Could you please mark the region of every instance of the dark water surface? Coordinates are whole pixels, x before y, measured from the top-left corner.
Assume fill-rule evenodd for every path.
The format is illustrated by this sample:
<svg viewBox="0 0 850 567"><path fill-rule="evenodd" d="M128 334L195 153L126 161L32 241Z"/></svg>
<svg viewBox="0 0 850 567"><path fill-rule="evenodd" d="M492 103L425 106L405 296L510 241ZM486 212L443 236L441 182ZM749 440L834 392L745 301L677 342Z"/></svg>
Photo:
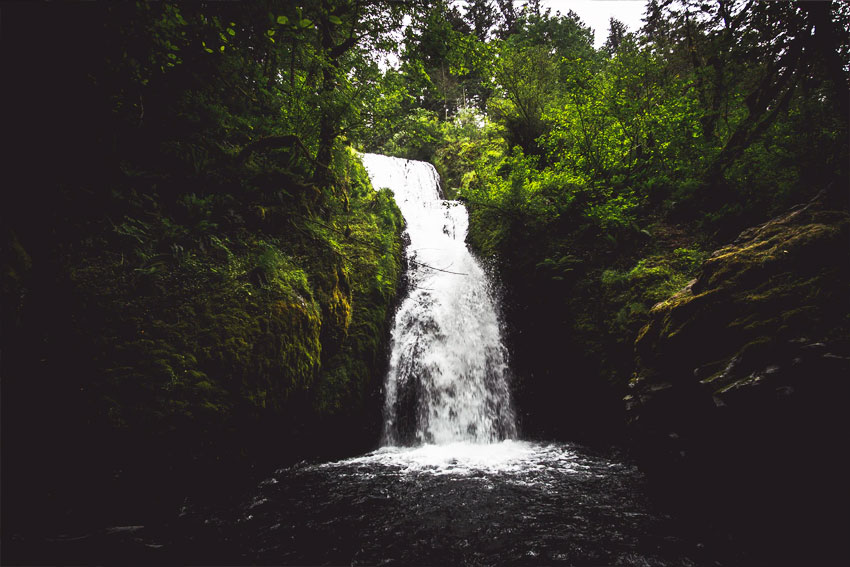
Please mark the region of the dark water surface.
<svg viewBox="0 0 850 567"><path fill-rule="evenodd" d="M57 555L86 560L88 552L102 562L327 565L632 565L636 566L711 565L700 542L685 536L674 520L654 510L648 499L643 475L635 468L573 445L507 441L492 445L462 443L411 448L385 448L358 458L318 464L302 463L278 470L231 509L185 509L168 525L118 527L79 540L55 541Z"/></svg>
<svg viewBox="0 0 850 567"><path fill-rule="evenodd" d="M116 526L87 533L69 533L31 543L33 555L16 553L11 562L82 564L106 563L169 564L389 565L587 565L680 566L717 564L697 539L687 536L679 523L654 509L646 494L645 478L636 468L574 445L506 441L495 444L469 444L427 445L414 448L385 448L360 457L325 463L304 463L280 469L244 496L225 505L200 507L187 504L168 521Z"/></svg>
<svg viewBox="0 0 850 567"><path fill-rule="evenodd" d="M303 465L280 470L264 482L233 527L244 550L246 561L268 563L379 565L392 564L490 565L495 564L632 565L700 565L698 545L677 536L674 522L652 512L644 494L643 477L635 468L596 456L570 445L507 441L492 445L459 444L413 448L386 448L359 458L318 465Z"/></svg>

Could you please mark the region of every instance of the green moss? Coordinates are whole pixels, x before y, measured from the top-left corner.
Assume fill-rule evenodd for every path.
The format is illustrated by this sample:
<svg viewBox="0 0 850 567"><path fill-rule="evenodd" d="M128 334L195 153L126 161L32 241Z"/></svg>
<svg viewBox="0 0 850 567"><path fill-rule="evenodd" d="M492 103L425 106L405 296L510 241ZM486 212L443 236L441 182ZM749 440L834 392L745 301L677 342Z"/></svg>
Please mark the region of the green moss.
<svg viewBox="0 0 850 567"><path fill-rule="evenodd" d="M357 192L351 198L351 214L346 218L349 235L341 240L341 250L345 263L345 273L350 274L351 302L352 308L348 335L338 351L326 359L314 403L316 411L321 414L347 413L362 404L368 388L373 388L380 379L379 372L383 362L381 354L386 346L387 323L391 314L389 310L397 291L402 271L401 259L402 247L400 236L403 225L403 219L388 190Z"/></svg>
<svg viewBox="0 0 850 567"><path fill-rule="evenodd" d="M639 357L638 382L650 383L646 376L663 376L686 381L695 368L703 368L697 379L716 393L726 391L774 358L779 346L796 337L850 337L844 309L850 275L846 261L850 231L850 217L845 212L827 211L817 201L743 233L736 242L717 251L702 266L692 284L652 309L650 322L641 329L635 342ZM735 372L726 371L734 364Z"/></svg>
<svg viewBox="0 0 850 567"><path fill-rule="evenodd" d="M338 156L336 190L326 197L326 217L271 200L254 201L247 209L261 212L231 231L222 230L235 199L191 194L176 200L181 213L169 218L161 210L135 211L113 230L113 243L79 251L70 279L82 307L78 315L82 327L101 329L90 350L98 352L88 386L113 427L167 432L191 423L204 429L221 426L238 416L299 414L310 420L343 412L357 414L371 388L376 391L390 311L401 275L403 221L389 191L373 191L364 168L354 153L342 149Z"/></svg>
<svg viewBox="0 0 850 567"><path fill-rule="evenodd" d="M698 250L680 248L670 252L655 254L643 258L627 270L608 269L602 272L600 279L603 295L612 314L609 319L610 328L617 330L624 336L643 336L647 330L643 326L651 311L656 311L665 302L677 301L681 299L676 294L686 286L694 270L696 259L703 256ZM666 330L668 335L676 331Z"/></svg>

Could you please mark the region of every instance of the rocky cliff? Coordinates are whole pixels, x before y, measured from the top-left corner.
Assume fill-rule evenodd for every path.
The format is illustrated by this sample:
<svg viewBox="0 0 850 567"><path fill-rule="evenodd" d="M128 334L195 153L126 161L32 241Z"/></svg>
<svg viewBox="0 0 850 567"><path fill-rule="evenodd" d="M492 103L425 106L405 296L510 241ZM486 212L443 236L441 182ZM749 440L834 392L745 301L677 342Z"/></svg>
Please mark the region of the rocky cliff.
<svg viewBox="0 0 850 567"><path fill-rule="evenodd" d="M646 468L685 506L695 504L734 533L770 539L778 557L804 540L812 557L818 553L816 541L828 537L832 526L820 515L826 501L846 492L839 480L837 451L846 446L848 423L846 408L850 382L850 214L824 194L764 224L744 231L734 242L714 252L688 286L654 307L636 342L637 366L626 400L629 424ZM724 508L738 510L733 518L723 514Z"/></svg>
<svg viewBox="0 0 850 567"><path fill-rule="evenodd" d="M261 156L235 168L223 157L211 173L190 178L184 187L204 187L206 192L169 193L161 187L175 184L172 172L122 173L110 198L98 202L85 221L69 210L84 194L67 191L67 208L56 203L57 215L37 225L16 224L4 230L3 299L3 352L4 486L16 488L3 505L16 529L26 529L25 517L42 526L46 518L106 516L153 505L171 507L192 492L219 493L223 482L245 482L250 467L266 468L306 457L370 449L378 443L381 423L381 390L390 320L403 272L401 214L388 190L374 191L356 153L341 148L334 185L321 195L270 157Z"/></svg>

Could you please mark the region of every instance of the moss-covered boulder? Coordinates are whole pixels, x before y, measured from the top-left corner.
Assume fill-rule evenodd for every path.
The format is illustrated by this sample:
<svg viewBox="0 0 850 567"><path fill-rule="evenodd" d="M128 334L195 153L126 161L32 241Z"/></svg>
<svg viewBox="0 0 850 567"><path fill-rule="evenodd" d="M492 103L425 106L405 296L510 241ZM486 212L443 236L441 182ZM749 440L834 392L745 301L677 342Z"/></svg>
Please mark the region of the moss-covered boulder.
<svg viewBox="0 0 850 567"><path fill-rule="evenodd" d="M837 356L847 352L850 327L848 296L850 288L850 216L846 211L827 209L821 200L815 200L771 221L742 233L735 242L716 251L702 266L697 277L683 289L652 308L650 322L640 331L636 343L638 368L630 384L634 392L627 400L632 422L647 421L654 413L651 408L658 392L670 389L693 391L706 407L727 405L747 387L758 385L764 390L793 385L780 383L779 376L791 376L777 363L814 351L806 345L821 344Z"/></svg>
<svg viewBox="0 0 850 567"><path fill-rule="evenodd" d="M767 537L792 537L801 542L821 527L820 518L813 518L826 486L838 490L835 451L846 443L850 374L850 213L829 203L825 194L764 224L744 231L733 243L715 251L685 288L651 308L649 323L640 331L636 342L637 366L625 400L630 427L645 465L689 503L699 497L703 504L737 510L735 517L723 520Z"/></svg>

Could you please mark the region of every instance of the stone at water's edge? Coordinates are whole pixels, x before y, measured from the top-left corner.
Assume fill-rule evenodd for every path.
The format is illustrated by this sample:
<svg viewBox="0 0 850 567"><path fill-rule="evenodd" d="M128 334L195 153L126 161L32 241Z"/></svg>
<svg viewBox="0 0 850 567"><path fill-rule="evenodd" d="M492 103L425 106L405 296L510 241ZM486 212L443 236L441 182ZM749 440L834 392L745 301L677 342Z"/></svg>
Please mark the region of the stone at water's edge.
<svg viewBox="0 0 850 567"><path fill-rule="evenodd" d="M637 365L626 401L629 425L645 464L690 504L697 500L717 511L730 511L722 526L776 543L777 554L800 558L822 554L829 545L822 541L833 525L824 520L829 499L847 492L841 485L837 454L846 448L848 422L846 409L850 382L850 213L829 206L823 194L809 203L741 234L735 242L716 251L686 288L652 309L650 322L641 330L636 342Z"/></svg>

